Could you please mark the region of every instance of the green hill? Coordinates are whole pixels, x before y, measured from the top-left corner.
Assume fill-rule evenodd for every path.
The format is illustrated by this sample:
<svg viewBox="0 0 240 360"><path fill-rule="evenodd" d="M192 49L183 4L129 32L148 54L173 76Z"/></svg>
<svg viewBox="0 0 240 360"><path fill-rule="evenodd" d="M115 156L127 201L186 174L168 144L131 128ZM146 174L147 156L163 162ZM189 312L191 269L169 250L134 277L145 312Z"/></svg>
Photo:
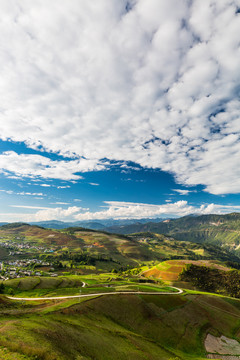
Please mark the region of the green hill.
<svg viewBox="0 0 240 360"><path fill-rule="evenodd" d="M44 259L55 264L55 268L60 263L67 267L76 268L83 265L95 266L95 270L108 271L115 269L124 268L128 266L135 267L143 263L147 263L158 262L170 259L190 259L194 260L203 259L213 259L223 261L231 261L240 262L239 258L224 248L216 246L205 244L190 243L185 241L178 241L171 237L163 235L150 233L142 233L126 236L91 230L77 227L60 230L53 230L19 223L17 224L10 224L0 227L0 261L6 260L27 259Z"/></svg>
<svg viewBox="0 0 240 360"><path fill-rule="evenodd" d="M42 360L137 360L176 360L204 360L210 351L215 354L219 349L206 343L206 339L217 339L221 336L225 336L225 348L228 339L240 340L239 324L240 318L240 308L239 301L211 295L207 295L186 293L185 295L127 295L98 297L79 302L80 300L50 301L33 305L22 304L22 305L0 299L1 332L0 343L0 358L5 360L22 359L31 360L35 359ZM232 355L231 359L239 358L238 347L233 348L226 348L228 355Z"/></svg>
<svg viewBox="0 0 240 360"><path fill-rule="evenodd" d="M126 226L107 228L108 231L118 232L123 234L127 234L141 232L151 232L168 235L178 240L182 240L191 242L216 244L217 245L222 246L230 250L233 250L236 254L240 254L240 213L231 213L233 214L221 215L212 215L190 216L186 216L181 218L168 220L158 223L135 224Z"/></svg>

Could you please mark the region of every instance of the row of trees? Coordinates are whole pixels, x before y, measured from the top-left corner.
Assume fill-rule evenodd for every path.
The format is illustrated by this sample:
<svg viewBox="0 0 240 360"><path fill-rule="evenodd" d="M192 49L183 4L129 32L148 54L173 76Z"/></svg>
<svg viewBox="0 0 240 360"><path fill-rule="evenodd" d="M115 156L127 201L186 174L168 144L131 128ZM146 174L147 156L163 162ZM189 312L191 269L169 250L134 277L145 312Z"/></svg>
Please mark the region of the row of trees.
<svg viewBox="0 0 240 360"><path fill-rule="evenodd" d="M90 265L94 266L97 262L115 262L112 258L106 255L97 254L95 255L90 255L89 253L85 252L73 253L69 251L67 251L57 255L52 255L48 254L44 256L44 259L49 262L51 262L53 267L55 268L59 268L60 269L64 267L63 263L64 261L68 261L68 262L73 265L71 267L79 265Z"/></svg>
<svg viewBox="0 0 240 360"><path fill-rule="evenodd" d="M199 266L192 264L187 264L186 266L180 274L179 279L183 281L188 281L198 288L205 291L225 294L233 297L240 298L240 270L235 270L225 271L211 268L204 266Z"/></svg>

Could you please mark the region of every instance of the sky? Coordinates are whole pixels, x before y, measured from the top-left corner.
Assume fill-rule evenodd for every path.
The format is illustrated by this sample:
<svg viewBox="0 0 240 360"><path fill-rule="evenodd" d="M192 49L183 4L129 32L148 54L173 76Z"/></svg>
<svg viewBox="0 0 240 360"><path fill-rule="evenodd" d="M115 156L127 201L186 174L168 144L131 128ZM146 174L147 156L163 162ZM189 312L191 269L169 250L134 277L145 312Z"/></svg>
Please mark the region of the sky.
<svg viewBox="0 0 240 360"><path fill-rule="evenodd" d="M228 213L240 211L240 37L240 0L60 0L1 0L0 6L0 222L22 221L27 222L51 220L76 221L113 218L119 219L162 218L184 216L190 214Z"/></svg>

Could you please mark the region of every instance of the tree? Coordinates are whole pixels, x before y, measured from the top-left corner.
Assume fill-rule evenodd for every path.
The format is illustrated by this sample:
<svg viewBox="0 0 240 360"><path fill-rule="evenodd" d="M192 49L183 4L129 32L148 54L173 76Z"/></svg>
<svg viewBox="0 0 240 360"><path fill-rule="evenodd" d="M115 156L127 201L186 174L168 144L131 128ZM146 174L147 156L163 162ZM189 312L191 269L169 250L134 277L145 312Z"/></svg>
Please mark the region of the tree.
<svg viewBox="0 0 240 360"><path fill-rule="evenodd" d="M1 283L0 286L0 294L3 294L5 289L5 287L3 283Z"/></svg>

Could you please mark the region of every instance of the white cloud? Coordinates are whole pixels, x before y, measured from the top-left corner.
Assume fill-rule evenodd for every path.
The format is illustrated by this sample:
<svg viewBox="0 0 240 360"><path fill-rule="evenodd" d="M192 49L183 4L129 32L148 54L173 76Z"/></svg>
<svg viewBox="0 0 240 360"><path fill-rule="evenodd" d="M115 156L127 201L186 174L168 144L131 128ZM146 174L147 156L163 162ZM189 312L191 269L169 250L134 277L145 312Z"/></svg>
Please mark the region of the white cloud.
<svg viewBox="0 0 240 360"><path fill-rule="evenodd" d="M42 193L40 192L41 193L36 192L32 193L31 192L27 192L21 191L23 192L16 192L13 194L24 196L45 196L47 195Z"/></svg>
<svg viewBox="0 0 240 360"><path fill-rule="evenodd" d="M198 207L190 205L187 201L180 201L173 203L161 204L161 205L138 203L124 202L110 201L106 201L107 209L102 211L92 212L87 212L73 215L76 220L90 220L97 219L99 220L108 218L121 219L131 219L151 218L165 216L183 216L191 214L206 214L215 213L219 214L228 213L240 210L240 206L234 206L211 204L202 205Z"/></svg>
<svg viewBox="0 0 240 360"><path fill-rule="evenodd" d="M73 221L80 220L99 220L112 218L115 219L134 219L147 218L184 216L191 214L209 214L213 213L218 214L222 214L240 211L240 206L215 204L205 204L198 206L191 205L186 201L180 201L173 203L158 204L160 205L152 204L110 201L105 201L106 209L102 210L103 211L92 212L87 208L71 206L66 209L59 207L54 208L37 206L15 205L11 205L11 207L33 210L39 210L34 213L0 213L0 221L20 221L29 222L36 221L59 220Z"/></svg>
<svg viewBox="0 0 240 360"><path fill-rule="evenodd" d="M31 193L33 192L23 192L25 191L19 192L15 192L11 190L7 190L1 189L0 192L3 192L10 195L14 195L27 196L46 196L45 194L37 192Z"/></svg>
<svg viewBox="0 0 240 360"><path fill-rule="evenodd" d="M93 186L99 186L99 184L98 183L94 183L90 182L89 184Z"/></svg>
<svg viewBox="0 0 240 360"><path fill-rule="evenodd" d="M1 192L12 195L13 194L15 193L11 190L5 190L1 189L0 192Z"/></svg>
<svg viewBox="0 0 240 360"><path fill-rule="evenodd" d="M54 202L56 203L52 203L50 204L63 205L68 205L71 203L63 202Z"/></svg>
<svg viewBox="0 0 240 360"><path fill-rule="evenodd" d="M46 209L44 210L48 209L52 209L48 207L37 206L21 205L9 205L10 207L17 208L32 209Z"/></svg>
<svg viewBox="0 0 240 360"><path fill-rule="evenodd" d="M20 154L20 155L13 151L8 151L0 155L0 172L4 173L6 176L11 177L12 172L19 177L38 177L48 179L48 178L57 179L67 180L76 179L82 179L82 176L75 174L78 172L83 172L95 170L100 170L105 168L105 165L99 163L95 160L88 160L84 159L67 161L54 161L44 156L39 155L27 154ZM46 184L39 184L40 186L47 187L52 185ZM71 186L58 186L58 188L66 188Z"/></svg>
<svg viewBox="0 0 240 360"><path fill-rule="evenodd" d="M150 0L135 0L131 11L126 11L127 0L100 0L96 2L77 0L51 0L47 6L44 0L31 2L14 0L10 2L1 2L0 7L2 18L0 25L1 54L0 58L1 138L5 140L23 141L30 147L43 149L76 158L70 161L52 161L43 156L6 153L0 157L2 171L8 176L24 176L72 180L80 179L75 173L105 168L100 159L131 161L150 168L160 168L175 175L177 182L188 185L204 184L209 192L219 194L240 192L240 148L239 91L240 79L239 64L240 58L239 47L240 17L236 10L240 7L239 0L170 0L166 1Z"/></svg>
<svg viewBox="0 0 240 360"><path fill-rule="evenodd" d="M41 221L54 220L52 219L61 220L71 220L73 219L73 215L80 212L81 211L86 211L89 209L73 206L69 207L66 209L60 208L62 207L52 208L47 207L27 206L22 205L17 206L15 205L11 207L33 210L38 209L40 210L35 213L24 213L26 212L18 213L4 213L0 214L0 219L7 221L21 221L28 222Z"/></svg>
<svg viewBox="0 0 240 360"><path fill-rule="evenodd" d="M172 190L180 194L181 195L187 195L191 192L193 191L182 189L174 189Z"/></svg>
<svg viewBox="0 0 240 360"><path fill-rule="evenodd" d="M42 221L54 219L63 220L72 219L72 218L74 215L75 214L82 210L88 210L83 208L75 206L71 206L73 207L69 207L66 209L62 209L61 207L55 208L50 208L45 210L41 210L37 212L34 216L35 217L35 221Z"/></svg>

